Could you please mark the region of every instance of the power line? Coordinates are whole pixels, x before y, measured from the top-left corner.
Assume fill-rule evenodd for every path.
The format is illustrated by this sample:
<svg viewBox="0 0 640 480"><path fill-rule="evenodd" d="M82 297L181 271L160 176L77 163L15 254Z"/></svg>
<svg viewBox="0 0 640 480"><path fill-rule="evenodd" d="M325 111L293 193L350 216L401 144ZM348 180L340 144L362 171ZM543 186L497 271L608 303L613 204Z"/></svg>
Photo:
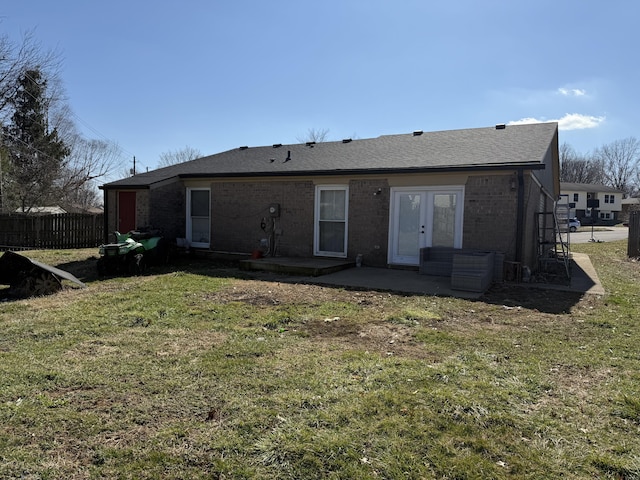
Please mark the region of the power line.
<svg viewBox="0 0 640 480"><path fill-rule="evenodd" d="M93 127L87 122L78 115L69 107L68 113L82 124L88 129L99 137L104 141L110 144L120 152L119 157L124 161L128 162L124 154L128 154L129 157L134 157L134 154L121 146L116 142L110 139ZM36 84L38 83L29 73L25 71L24 76ZM29 91L25 89L25 93L35 100L39 100ZM48 129L45 126L39 123L38 124L46 130Z"/></svg>

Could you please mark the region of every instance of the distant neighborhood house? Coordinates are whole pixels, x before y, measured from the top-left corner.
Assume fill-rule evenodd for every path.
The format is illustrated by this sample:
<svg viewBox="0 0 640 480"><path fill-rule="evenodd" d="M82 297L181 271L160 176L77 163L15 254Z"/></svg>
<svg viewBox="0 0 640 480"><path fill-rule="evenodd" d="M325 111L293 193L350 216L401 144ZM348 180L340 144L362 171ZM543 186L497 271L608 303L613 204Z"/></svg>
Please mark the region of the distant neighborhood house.
<svg viewBox="0 0 640 480"><path fill-rule="evenodd" d="M27 208L18 208L13 212L16 213L34 215L58 215L70 213L100 215L104 213L103 208L101 207L88 206L70 205L63 207L59 205L53 205L51 206L35 206Z"/></svg>
<svg viewBox="0 0 640 480"><path fill-rule="evenodd" d="M624 192L614 188L603 185L593 184L572 183L562 182L560 186L561 190L561 195L566 196L570 205L572 214L584 223L595 222L606 223L618 221L622 210L622 204Z"/></svg>
<svg viewBox="0 0 640 480"><path fill-rule="evenodd" d="M49 215L64 214L68 212L61 207L57 205L51 206L37 206L26 208L16 208L15 213L29 214L36 215Z"/></svg>

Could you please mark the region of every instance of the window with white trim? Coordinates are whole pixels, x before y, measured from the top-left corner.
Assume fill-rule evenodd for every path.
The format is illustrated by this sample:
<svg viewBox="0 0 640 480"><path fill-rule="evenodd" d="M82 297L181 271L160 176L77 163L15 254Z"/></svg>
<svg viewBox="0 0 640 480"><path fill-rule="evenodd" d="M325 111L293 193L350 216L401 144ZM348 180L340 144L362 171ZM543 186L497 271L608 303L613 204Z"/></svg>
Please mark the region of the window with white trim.
<svg viewBox="0 0 640 480"><path fill-rule="evenodd" d="M578 193L574 193L573 196L573 200L574 202L578 202L579 200L579 195Z"/></svg>
<svg viewBox="0 0 640 480"><path fill-rule="evenodd" d="M314 255L324 256L347 257L348 211L348 186L344 185L316 185L315 203Z"/></svg>
<svg viewBox="0 0 640 480"><path fill-rule="evenodd" d="M206 188L187 188L187 226L186 237L190 245L197 248L210 248L210 243L211 219L210 212L211 200L210 189Z"/></svg>

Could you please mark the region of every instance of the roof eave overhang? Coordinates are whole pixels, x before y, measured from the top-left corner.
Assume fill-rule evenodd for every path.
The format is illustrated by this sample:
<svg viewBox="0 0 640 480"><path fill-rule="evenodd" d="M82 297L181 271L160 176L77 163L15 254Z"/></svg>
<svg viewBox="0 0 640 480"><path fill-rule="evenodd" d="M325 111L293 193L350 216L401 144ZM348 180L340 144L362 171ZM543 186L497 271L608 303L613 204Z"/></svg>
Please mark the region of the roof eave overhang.
<svg viewBox="0 0 640 480"><path fill-rule="evenodd" d="M119 184L115 185L111 184L106 184L97 187L101 190L141 190L150 189L152 184Z"/></svg>
<svg viewBox="0 0 640 480"><path fill-rule="evenodd" d="M206 173L183 173L171 178L187 179L202 178L216 178L273 177L335 176L356 175L414 174L419 173L450 173L473 172L525 170L540 170L545 169L545 165L541 163L514 163L512 164L498 164L428 167L396 168L343 169L269 172L270 171L254 172L228 172ZM98 187L102 190L141 190L150 189L152 185L170 179L163 179L146 184L128 184L124 183L114 184L106 184Z"/></svg>
<svg viewBox="0 0 640 480"><path fill-rule="evenodd" d="M182 179L205 178L228 178L251 177L284 177L325 176L368 175L401 174L432 173L449 173L472 172L501 171L526 170L541 170L545 169L545 165L540 163L522 163L520 164L482 165L472 166L424 167L406 168L400 169L396 168L348 169L315 170L309 171L260 172L237 172L215 173L189 173L179 174L178 177Z"/></svg>

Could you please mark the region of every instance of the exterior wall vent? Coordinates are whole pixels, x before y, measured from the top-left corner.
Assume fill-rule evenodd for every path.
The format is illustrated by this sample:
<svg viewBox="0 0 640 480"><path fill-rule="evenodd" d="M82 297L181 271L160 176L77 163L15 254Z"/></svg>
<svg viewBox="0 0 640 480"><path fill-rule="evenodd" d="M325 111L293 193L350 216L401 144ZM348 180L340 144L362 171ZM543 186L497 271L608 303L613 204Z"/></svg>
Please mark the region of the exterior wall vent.
<svg viewBox="0 0 640 480"><path fill-rule="evenodd" d="M419 136L423 134L423 131L421 130L417 130L413 132L413 136Z"/></svg>
<svg viewBox="0 0 640 480"><path fill-rule="evenodd" d="M502 123L503 124L496 124L495 127L496 130L502 130L506 128L506 124Z"/></svg>

